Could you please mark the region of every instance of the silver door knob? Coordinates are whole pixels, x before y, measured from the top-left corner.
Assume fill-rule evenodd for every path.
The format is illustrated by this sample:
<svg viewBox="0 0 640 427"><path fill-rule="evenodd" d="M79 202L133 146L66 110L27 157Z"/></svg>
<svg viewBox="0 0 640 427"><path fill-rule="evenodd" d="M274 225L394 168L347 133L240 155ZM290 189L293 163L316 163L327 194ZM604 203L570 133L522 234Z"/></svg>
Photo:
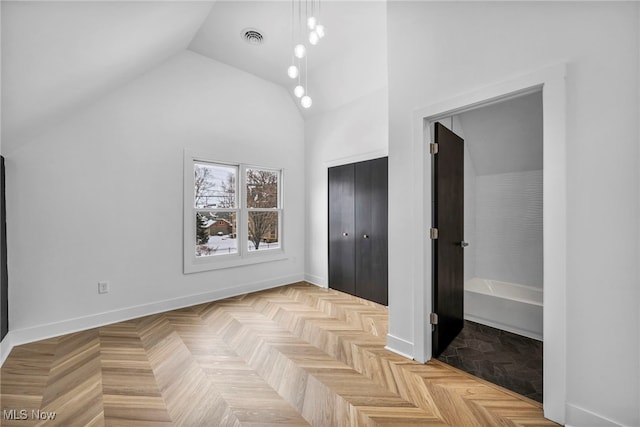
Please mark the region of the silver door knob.
<svg viewBox="0 0 640 427"><path fill-rule="evenodd" d="M465 247L469 246L469 243L465 241L461 241L460 244L460 246L464 248Z"/></svg>
<svg viewBox="0 0 640 427"><path fill-rule="evenodd" d="M347 235L348 237L348 233L347 232L343 232L342 235L346 237Z"/></svg>
<svg viewBox="0 0 640 427"><path fill-rule="evenodd" d="M363 238L368 239L369 237L369 235L365 234L364 233Z"/></svg>

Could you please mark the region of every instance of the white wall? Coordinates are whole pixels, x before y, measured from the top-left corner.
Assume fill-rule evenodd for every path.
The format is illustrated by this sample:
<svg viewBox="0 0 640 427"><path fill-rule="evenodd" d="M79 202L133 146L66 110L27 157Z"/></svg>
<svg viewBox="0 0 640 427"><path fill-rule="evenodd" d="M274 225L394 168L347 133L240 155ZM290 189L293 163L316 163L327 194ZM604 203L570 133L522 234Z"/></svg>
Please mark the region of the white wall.
<svg viewBox="0 0 640 427"><path fill-rule="evenodd" d="M413 295L416 260L407 255L407 247L421 247L421 239L410 237L420 223L416 215L408 217L402 202L412 197L416 163L412 157L412 111L558 63L567 63L567 189L567 329L567 407L570 413L591 413L594 420L603 423L608 419L622 425L638 425L639 380L638 305L638 151L638 3L572 2L564 3L474 2L388 2L388 19L390 198L390 334L410 343L414 341Z"/></svg>
<svg viewBox="0 0 640 427"><path fill-rule="evenodd" d="M477 176L476 181L475 207L476 211L476 253L475 272L477 277L536 287L542 289L543 285L543 170Z"/></svg>
<svg viewBox="0 0 640 427"><path fill-rule="evenodd" d="M464 239L469 245L464 250L464 280L466 281L476 277L478 245L477 244L477 231L476 218L477 214L476 191L477 184L475 167L470 153L468 141L465 138L464 149Z"/></svg>
<svg viewBox="0 0 640 427"><path fill-rule="evenodd" d="M187 50L61 124L7 154L7 191L9 235L10 321L13 339L36 338L52 333L62 333L119 318L225 296L303 279L304 268L304 135L302 118L285 89ZM182 273L183 149L210 154L217 160L284 167L285 246L288 260L187 275ZM105 295L97 294L97 281L110 280L111 292Z"/></svg>
<svg viewBox="0 0 640 427"><path fill-rule="evenodd" d="M384 87L335 110L313 116L305 122L305 151L306 225L306 242L305 279L320 286L328 286L328 174L328 167L368 159L386 156L388 151L388 106L387 91Z"/></svg>

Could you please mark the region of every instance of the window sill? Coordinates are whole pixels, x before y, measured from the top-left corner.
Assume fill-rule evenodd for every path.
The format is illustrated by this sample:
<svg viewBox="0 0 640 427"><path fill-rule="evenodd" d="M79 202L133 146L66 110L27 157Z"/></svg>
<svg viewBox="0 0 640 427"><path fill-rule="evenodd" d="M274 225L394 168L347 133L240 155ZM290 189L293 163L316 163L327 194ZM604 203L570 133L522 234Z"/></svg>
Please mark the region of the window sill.
<svg viewBox="0 0 640 427"><path fill-rule="evenodd" d="M193 258L189 260L185 260L184 267L184 274L188 274L216 270L245 266L264 263L284 260L288 259L287 255L281 250L274 249L266 253L249 253L242 258L238 255L234 256L224 256L224 258L211 258L199 259Z"/></svg>

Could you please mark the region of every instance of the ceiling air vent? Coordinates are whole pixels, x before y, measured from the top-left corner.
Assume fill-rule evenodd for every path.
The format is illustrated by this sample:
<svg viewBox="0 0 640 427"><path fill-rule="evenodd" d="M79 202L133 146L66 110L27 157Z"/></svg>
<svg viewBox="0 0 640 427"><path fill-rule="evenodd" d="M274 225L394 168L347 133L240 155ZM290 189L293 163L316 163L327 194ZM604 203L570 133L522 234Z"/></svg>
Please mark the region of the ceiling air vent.
<svg viewBox="0 0 640 427"><path fill-rule="evenodd" d="M248 28L243 30L242 29L241 37L248 43L252 45L258 45L262 44L264 40L264 36L256 29L252 28Z"/></svg>

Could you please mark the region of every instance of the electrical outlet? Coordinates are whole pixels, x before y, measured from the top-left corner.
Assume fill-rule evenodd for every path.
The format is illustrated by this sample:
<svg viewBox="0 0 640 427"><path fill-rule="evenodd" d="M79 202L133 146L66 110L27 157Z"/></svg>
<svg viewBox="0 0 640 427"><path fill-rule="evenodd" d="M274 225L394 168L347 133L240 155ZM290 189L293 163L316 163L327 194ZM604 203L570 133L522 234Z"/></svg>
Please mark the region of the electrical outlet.
<svg viewBox="0 0 640 427"><path fill-rule="evenodd" d="M100 294L104 294L109 292L109 282L103 281L99 282L98 283L98 293Z"/></svg>

